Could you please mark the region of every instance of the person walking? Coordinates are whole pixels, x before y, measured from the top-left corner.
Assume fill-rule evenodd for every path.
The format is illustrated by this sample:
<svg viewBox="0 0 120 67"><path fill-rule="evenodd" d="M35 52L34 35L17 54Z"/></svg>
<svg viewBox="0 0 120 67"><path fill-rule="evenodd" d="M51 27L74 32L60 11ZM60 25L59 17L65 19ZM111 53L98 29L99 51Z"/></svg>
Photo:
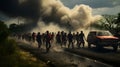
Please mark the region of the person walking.
<svg viewBox="0 0 120 67"><path fill-rule="evenodd" d="M56 43L60 45L61 43L61 35L59 30L56 36Z"/></svg>
<svg viewBox="0 0 120 67"><path fill-rule="evenodd" d="M38 44L38 48L41 48L42 43L41 38L42 38L40 33L39 31L36 37L36 40Z"/></svg>
<svg viewBox="0 0 120 67"><path fill-rule="evenodd" d="M34 43L36 39L36 33L34 31L32 34L32 39Z"/></svg>
<svg viewBox="0 0 120 67"><path fill-rule="evenodd" d="M63 39L63 43L64 47L66 47L67 41L67 33L64 33L63 37L62 41Z"/></svg>
<svg viewBox="0 0 120 67"><path fill-rule="evenodd" d="M73 49L74 48L73 41L73 36L70 31L67 37L68 37L68 47L69 49L71 45Z"/></svg>
<svg viewBox="0 0 120 67"><path fill-rule="evenodd" d="M46 52L50 52L49 51L51 47L51 33L50 35L49 31L46 31L45 39L46 43Z"/></svg>
<svg viewBox="0 0 120 67"><path fill-rule="evenodd" d="M83 32L82 30L81 33L79 35L79 43L78 47L79 49L81 44L82 44L84 49L85 40L84 42L85 36Z"/></svg>
<svg viewBox="0 0 120 67"><path fill-rule="evenodd" d="M76 35L76 42L77 40L76 46L79 47L79 32L77 32Z"/></svg>

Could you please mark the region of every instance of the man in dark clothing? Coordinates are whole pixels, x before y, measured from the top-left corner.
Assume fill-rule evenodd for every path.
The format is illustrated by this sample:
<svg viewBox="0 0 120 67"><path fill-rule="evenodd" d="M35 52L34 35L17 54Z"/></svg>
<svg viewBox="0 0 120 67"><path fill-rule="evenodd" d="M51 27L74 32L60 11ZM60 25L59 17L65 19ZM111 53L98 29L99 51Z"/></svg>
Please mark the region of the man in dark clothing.
<svg viewBox="0 0 120 67"><path fill-rule="evenodd" d="M71 44L72 48L74 48L73 41L73 36L70 31L67 37L68 37L68 43L69 41L68 48L70 47Z"/></svg>
<svg viewBox="0 0 120 67"><path fill-rule="evenodd" d="M55 36L54 32L52 32L51 37L51 43L54 43L54 36Z"/></svg>
<svg viewBox="0 0 120 67"><path fill-rule="evenodd" d="M82 30L81 33L79 35L79 43L78 47L79 49L81 44L82 44L84 48L85 41L84 43L84 39L85 38L84 34Z"/></svg>
<svg viewBox="0 0 120 67"><path fill-rule="evenodd" d="M49 50L51 46L51 41L50 43L51 39L51 33L50 35L49 31L46 31L45 39L46 43L46 52L49 52Z"/></svg>
<svg viewBox="0 0 120 67"><path fill-rule="evenodd" d="M74 45L76 41L76 36L74 32L73 34L73 45Z"/></svg>
<svg viewBox="0 0 120 67"><path fill-rule="evenodd" d="M64 39L64 31L61 31L61 47L63 47Z"/></svg>
<svg viewBox="0 0 120 67"><path fill-rule="evenodd" d="M36 40L38 44L38 48L41 48L42 43L41 38L40 32L39 31L36 37Z"/></svg>
<svg viewBox="0 0 120 67"><path fill-rule="evenodd" d="M56 36L56 42L57 44L61 44L61 37L60 32L59 30Z"/></svg>
<svg viewBox="0 0 120 67"><path fill-rule="evenodd" d="M30 42L32 39L31 33L28 33L28 41Z"/></svg>
<svg viewBox="0 0 120 67"><path fill-rule="evenodd" d="M79 42L79 32L77 32L76 35L76 39L77 43L76 45L78 48Z"/></svg>
<svg viewBox="0 0 120 67"><path fill-rule="evenodd" d="M32 39L34 43L36 38L36 33L34 31L32 34Z"/></svg>
<svg viewBox="0 0 120 67"><path fill-rule="evenodd" d="M67 33L64 33L62 39L63 43L62 43L66 48L67 38Z"/></svg>
<svg viewBox="0 0 120 67"><path fill-rule="evenodd" d="M45 44L45 35L47 34L43 33L42 34L42 44Z"/></svg>

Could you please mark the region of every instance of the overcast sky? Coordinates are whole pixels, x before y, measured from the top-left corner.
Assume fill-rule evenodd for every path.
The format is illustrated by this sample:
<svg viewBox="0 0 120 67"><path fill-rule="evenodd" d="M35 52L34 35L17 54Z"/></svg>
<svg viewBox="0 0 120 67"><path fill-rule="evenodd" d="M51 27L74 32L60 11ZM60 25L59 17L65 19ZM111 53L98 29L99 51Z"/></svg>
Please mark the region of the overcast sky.
<svg viewBox="0 0 120 67"><path fill-rule="evenodd" d="M61 0L62 3L66 6L72 9L72 7L73 9L75 5L86 4L84 5L89 5L93 10L93 14L97 15L95 14L99 15L98 14L100 15L105 14L114 15L118 15L116 14L120 13L120 0ZM7 18L8 20L9 18L8 19L7 16L0 12L0 20L3 20Z"/></svg>
<svg viewBox="0 0 120 67"><path fill-rule="evenodd" d="M107 14L118 15L116 14L120 13L120 0L60 0L64 3L63 4L70 8L72 8L76 5L84 4L89 5L92 9L93 7L93 14Z"/></svg>

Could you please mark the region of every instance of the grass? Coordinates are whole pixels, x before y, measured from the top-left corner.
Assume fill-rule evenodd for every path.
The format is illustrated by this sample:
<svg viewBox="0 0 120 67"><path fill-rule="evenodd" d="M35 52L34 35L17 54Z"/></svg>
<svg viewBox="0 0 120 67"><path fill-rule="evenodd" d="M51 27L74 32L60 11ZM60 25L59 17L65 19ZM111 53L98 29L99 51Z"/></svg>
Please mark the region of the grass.
<svg viewBox="0 0 120 67"><path fill-rule="evenodd" d="M43 62L39 60L38 60L30 54L27 52L21 51L21 49L19 53L7 56L1 57L2 59L0 61L0 66L3 67L47 67L47 65Z"/></svg>
<svg viewBox="0 0 120 67"><path fill-rule="evenodd" d="M18 48L17 43L13 40L9 39L11 40L8 40L4 41L6 42L0 43L0 67L48 67L46 63L39 60L38 60L28 52L26 52Z"/></svg>

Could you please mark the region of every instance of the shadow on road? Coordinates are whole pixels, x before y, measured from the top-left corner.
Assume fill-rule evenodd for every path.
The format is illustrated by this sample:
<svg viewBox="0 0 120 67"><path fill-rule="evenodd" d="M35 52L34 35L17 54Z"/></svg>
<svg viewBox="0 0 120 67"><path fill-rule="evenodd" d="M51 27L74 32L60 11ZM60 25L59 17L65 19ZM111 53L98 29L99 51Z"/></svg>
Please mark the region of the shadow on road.
<svg viewBox="0 0 120 67"><path fill-rule="evenodd" d="M99 48L93 47L91 48L84 48L84 49L95 52L100 53L110 53L113 52L111 53L116 52L112 50L114 49L101 48L97 49Z"/></svg>
<svg viewBox="0 0 120 67"><path fill-rule="evenodd" d="M119 49L116 51L114 51L112 47L108 47L100 48L99 49L95 47L90 47L92 48L82 48L86 50L87 50L98 53L120 53L120 49Z"/></svg>

